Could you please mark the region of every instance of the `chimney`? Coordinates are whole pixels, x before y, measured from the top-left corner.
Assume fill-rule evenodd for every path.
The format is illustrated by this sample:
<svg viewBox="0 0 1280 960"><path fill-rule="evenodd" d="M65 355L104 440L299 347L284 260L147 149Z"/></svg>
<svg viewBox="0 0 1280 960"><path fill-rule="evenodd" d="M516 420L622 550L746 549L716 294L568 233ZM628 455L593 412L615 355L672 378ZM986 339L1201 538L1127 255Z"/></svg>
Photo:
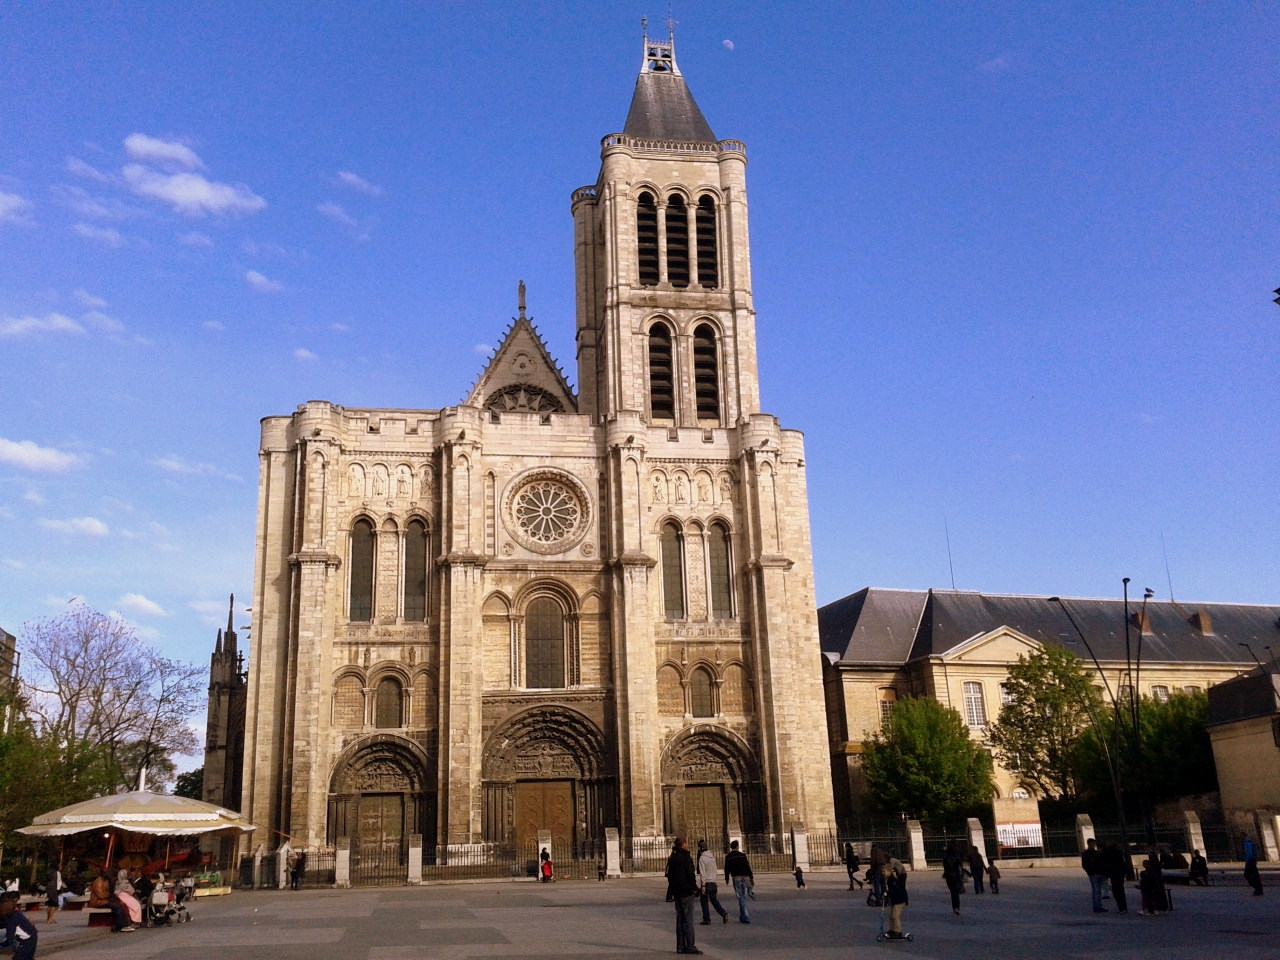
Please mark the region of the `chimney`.
<svg viewBox="0 0 1280 960"><path fill-rule="evenodd" d="M1137 627L1143 635L1147 635L1151 634L1150 616L1145 609L1138 609L1133 612L1132 617L1133 624Z"/></svg>
<svg viewBox="0 0 1280 960"><path fill-rule="evenodd" d="M1204 610L1196 610L1190 619L1191 625L1203 635L1212 635L1213 633L1211 618L1208 612Z"/></svg>

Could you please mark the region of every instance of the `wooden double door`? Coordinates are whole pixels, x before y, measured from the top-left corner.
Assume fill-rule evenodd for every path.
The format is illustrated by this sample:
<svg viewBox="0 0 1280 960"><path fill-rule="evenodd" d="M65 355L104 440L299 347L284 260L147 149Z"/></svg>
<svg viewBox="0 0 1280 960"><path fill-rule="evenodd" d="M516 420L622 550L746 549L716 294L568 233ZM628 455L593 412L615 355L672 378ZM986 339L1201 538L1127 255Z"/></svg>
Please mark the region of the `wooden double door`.
<svg viewBox="0 0 1280 960"><path fill-rule="evenodd" d="M727 831L724 786L720 784L704 785L686 785L683 791L683 823L681 830L689 841L691 849L696 849L696 842L704 839L713 851L720 852L725 849Z"/></svg>
<svg viewBox="0 0 1280 960"><path fill-rule="evenodd" d="M514 826L517 849L527 849L538 842L538 831L551 831L554 856L558 859L566 859L572 856L575 847L577 819L575 797L575 780L541 780L537 781L516 781L514 793Z"/></svg>

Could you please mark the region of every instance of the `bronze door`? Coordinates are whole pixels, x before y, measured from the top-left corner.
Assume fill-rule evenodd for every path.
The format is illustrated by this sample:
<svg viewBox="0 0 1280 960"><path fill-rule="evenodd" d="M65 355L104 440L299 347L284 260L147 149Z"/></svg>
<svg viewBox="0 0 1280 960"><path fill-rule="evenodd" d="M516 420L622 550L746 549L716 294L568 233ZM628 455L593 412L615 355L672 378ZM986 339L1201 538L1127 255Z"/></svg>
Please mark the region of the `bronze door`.
<svg viewBox="0 0 1280 960"><path fill-rule="evenodd" d="M364 794L359 801L359 847L362 855L397 856L402 849L404 821L404 796L400 794Z"/></svg>
<svg viewBox="0 0 1280 960"><path fill-rule="evenodd" d="M552 837L555 858L564 859L572 856L575 828L573 780L553 781L524 781L515 783L514 824L518 849L524 849L537 843L539 830L550 830Z"/></svg>
<svg viewBox="0 0 1280 960"><path fill-rule="evenodd" d="M722 785L691 785L684 788L683 804L684 816L684 831L692 849L698 840L705 839L713 851L723 851L726 832L724 801L724 789Z"/></svg>

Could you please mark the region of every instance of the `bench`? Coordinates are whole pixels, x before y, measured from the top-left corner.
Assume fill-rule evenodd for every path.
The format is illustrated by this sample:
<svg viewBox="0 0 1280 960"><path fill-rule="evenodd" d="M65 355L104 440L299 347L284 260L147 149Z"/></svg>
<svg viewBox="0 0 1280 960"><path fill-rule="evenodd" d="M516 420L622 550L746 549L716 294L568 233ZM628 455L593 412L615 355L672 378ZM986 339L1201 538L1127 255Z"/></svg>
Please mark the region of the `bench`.
<svg viewBox="0 0 1280 960"><path fill-rule="evenodd" d="M86 907L87 919L86 925L90 927L98 927L102 926L109 927L113 926L113 918L111 909L106 907Z"/></svg>
<svg viewBox="0 0 1280 960"><path fill-rule="evenodd" d="M84 909L87 905L89 898L87 895L73 896L75 895L66 898L61 909L65 911L78 911Z"/></svg>

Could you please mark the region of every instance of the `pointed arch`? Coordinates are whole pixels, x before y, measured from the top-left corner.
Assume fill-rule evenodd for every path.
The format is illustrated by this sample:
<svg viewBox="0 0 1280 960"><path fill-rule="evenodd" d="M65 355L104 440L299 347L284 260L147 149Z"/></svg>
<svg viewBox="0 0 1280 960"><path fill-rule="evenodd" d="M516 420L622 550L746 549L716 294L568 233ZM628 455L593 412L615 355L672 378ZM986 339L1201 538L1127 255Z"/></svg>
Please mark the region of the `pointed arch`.
<svg viewBox="0 0 1280 960"><path fill-rule="evenodd" d="M348 616L351 621L366 622L372 620L373 610L374 565L376 535L373 520L361 515L352 525L349 549L349 581Z"/></svg>
<svg viewBox="0 0 1280 960"><path fill-rule="evenodd" d="M684 536L680 527L675 521L667 520L660 529L660 559L664 617L669 620L684 620L686 615L686 608L684 574Z"/></svg>
<svg viewBox="0 0 1280 960"><path fill-rule="evenodd" d="M730 619L734 616L731 542L727 525L722 520L715 520L709 525L707 536L708 568L708 588L712 619Z"/></svg>
<svg viewBox="0 0 1280 960"><path fill-rule="evenodd" d="M403 618L407 621L426 621L428 614L428 580L430 551L428 526L424 520L414 516L407 522L404 535Z"/></svg>
<svg viewBox="0 0 1280 960"><path fill-rule="evenodd" d="M641 286L656 286L659 281L658 226L658 208L653 193L646 191L639 194L637 201L636 221L638 277Z"/></svg>
<svg viewBox="0 0 1280 960"><path fill-rule="evenodd" d="M690 278L689 223L688 210L684 196L674 192L667 199L665 210L665 227L667 276L671 286L678 288L688 287Z"/></svg>
<svg viewBox="0 0 1280 960"><path fill-rule="evenodd" d="M716 203L712 197L704 194L698 198L695 215L697 278L699 284L705 289L716 289L719 285L718 247L718 228Z"/></svg>
<svg viewBox="0 0 1280 960"><path fill-rule="evenodd" d="M695 718L707 718L716 716L713 678L711 668L705 665L698 665L690 672L689 693L690 713Z"/></svg>

